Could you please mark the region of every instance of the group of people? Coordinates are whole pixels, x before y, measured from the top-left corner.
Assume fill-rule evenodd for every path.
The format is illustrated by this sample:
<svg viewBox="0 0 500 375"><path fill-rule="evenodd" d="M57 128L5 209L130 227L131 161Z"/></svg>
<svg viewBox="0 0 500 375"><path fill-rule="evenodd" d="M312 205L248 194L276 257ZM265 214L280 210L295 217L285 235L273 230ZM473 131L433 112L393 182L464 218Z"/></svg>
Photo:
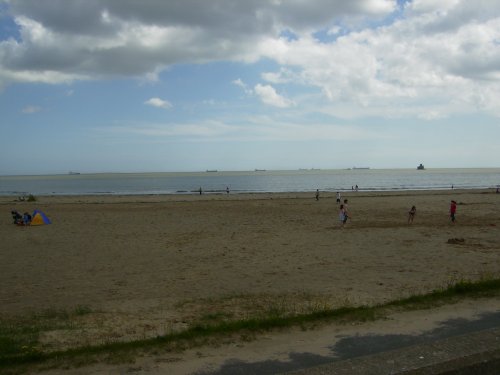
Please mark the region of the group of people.
<svg viewBox="0 0 500 375"><path fill-rule="evenodd" d="M341 200L341 196L340 192L336 192L336 203L340 205L339 208L339 218L342 229L343 228L347 222L347 221L350 216L350 214L348 210L348 200L346 199L345 198L342 205Z"/></svg>
<svg viewBox="0 0 500 375"><path fill-rule="evenodd" d="M342 204L341 196L340 192L336 192L336 201L339 205L339 219L341 227L343 228L347 222L350 217L350 213L348 209L348 200L345 198ZM457 204L455 200L451 200L449 212L450 214L450 219L453 224L456 220L455 216L457 208ZM408 212L408 224L412 224L416 215L416 207L414 204ZM316 200L319 200L319 190L316 190L316 194L315 196Z"/></svg>
<svg viewBox="0 0 500 375"><path fill-rule="evenodd" d="M455 216L457 208L457 204L455 200L451 200L449 212L450 214L450 219L453 224L456 220ZM412 224L415 216L416 214L416 206L412 206L409 212L408 213L408 224Z"/></svg>
<svg viewBox="0 0 500 375"><path fill-rule="evenodd" d="M14 224L19 225L28 225L31 223L32 217L28 212L26 212L22 215L17 211L16 210L12 210L11 212Z"/></svg>

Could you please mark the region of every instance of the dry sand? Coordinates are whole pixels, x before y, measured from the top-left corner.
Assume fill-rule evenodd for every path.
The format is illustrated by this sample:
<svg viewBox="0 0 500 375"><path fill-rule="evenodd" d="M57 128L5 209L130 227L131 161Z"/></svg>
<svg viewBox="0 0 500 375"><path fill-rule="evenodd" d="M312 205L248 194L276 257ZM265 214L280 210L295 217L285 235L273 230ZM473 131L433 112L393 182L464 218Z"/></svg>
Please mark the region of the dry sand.
<svg viewBox="0 0 500 375"><path fill-rule="evenodd" d="M214 195L86 196L39 197L37 202L15 202L15 197L0 197L0 204L4 213L0 220L1 249L0 254L0 316L24 315L49 309L72 310L82 305L93 312L81 317L82 330L79 334L60 332L45 335L46 345L55 349L75 345L155 336L177 330L212 313L222 313L233 318L276 307L300 311L317 306L335 307L347 304L374 304L445 286L452 281L500 275L500 195L492 191L451 191L380 193L350 192L342 197L348 199L352 220L341 230L334 194L323 194L317 202L313 193L287 194ZM43 210L54 223L37 227L19 227L11 224L10 210L31 211L36 208ZM448 215L450 199L458 201L457 223L450 223ZM407 212L413 204L418 208L413 225L407 225ZM447 243L454 238L464 239L456 243Z"/></svg>

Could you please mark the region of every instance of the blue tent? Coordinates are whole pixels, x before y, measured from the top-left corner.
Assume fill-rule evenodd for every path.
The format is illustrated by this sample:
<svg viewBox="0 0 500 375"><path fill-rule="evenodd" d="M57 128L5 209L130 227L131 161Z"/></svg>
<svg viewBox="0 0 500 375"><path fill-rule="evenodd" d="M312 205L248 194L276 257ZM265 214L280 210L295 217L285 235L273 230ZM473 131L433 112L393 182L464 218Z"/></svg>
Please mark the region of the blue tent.
<svg viewBox="0 0 500 375"><path fill-rule="evenodd" d="M36 209L33 214L32 220L30 224L31 225L40 225L51 224L51 222L49 218L41 211L37 209Z"/></svg>

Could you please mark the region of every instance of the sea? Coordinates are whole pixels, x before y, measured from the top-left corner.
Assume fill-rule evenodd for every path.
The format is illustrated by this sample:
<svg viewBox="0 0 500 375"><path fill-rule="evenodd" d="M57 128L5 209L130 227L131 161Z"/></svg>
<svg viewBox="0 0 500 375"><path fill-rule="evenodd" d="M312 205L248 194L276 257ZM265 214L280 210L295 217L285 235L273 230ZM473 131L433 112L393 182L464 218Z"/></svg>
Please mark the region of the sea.
<svg viewBox="0 0 500 375"><path fill-rule="evenodd" d="M354 168L332 170L314 169L288 170L222 171L188 172L128 173L99 173L95 174L73 173L54 175L0 176L0 196L40 195L133 195L182 194L199 194L200 188L204 194L224 194L228 188L231 193L306 192L319 190L325 192L350 191L357 186L360 191L442 190L451 188L460 189L492 189L500 186L500 168L436 169L383 169Z"/></svg>

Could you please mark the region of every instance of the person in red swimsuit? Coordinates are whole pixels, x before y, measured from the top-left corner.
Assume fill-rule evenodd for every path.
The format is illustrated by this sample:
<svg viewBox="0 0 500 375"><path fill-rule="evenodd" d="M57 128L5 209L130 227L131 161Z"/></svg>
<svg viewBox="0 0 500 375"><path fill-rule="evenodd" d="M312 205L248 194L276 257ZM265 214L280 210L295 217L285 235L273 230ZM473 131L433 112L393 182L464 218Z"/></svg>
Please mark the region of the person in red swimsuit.
<svg viewBox="0 0 500 375"><path fill-rule="evenodd" d="M455 218L456 211L457 207L456 202L453 200L451 200L450 209L450 218L453 223L454 223L456 219Z"/></svg>

